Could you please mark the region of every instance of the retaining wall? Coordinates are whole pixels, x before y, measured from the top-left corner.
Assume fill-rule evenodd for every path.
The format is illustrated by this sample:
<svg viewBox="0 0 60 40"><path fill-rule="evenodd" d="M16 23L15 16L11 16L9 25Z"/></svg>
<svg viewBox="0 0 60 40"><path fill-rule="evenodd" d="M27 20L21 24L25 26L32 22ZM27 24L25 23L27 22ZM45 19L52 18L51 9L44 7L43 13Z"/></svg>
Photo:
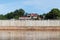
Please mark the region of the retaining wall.
<svg viewBox="0 0 60 40"><path fill-rule="evenodd" d="M60 20L0 20L0 26L60 26Z"/></svg>

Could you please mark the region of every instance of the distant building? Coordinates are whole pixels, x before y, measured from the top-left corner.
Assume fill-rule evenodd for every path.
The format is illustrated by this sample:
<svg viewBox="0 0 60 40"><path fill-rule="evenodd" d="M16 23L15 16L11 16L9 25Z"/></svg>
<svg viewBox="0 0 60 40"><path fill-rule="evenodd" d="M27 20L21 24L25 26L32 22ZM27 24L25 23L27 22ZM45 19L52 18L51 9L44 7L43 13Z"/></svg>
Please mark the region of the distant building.
<svg viewBox="0 0 60 40"><path fill-rule="evenodd" d="M38 15L39 14L31 13L33 14L28 14L27 17L31 17L31 19L37 19Z"/></svg>
<svg viewBox="0 0 60 40"><path fill-rule="evenodd" d="M31 20L31 18L29 17L19 17L19 20Z"/></svg>
<svg viewBox="0 0 60 40"><path fill-rule="evenodd" d="M19 20L34 20L41 19L41 17L39 17L39 15L35 13L31 13L31 14L26 15L28 16L19 17Z"/></svg>

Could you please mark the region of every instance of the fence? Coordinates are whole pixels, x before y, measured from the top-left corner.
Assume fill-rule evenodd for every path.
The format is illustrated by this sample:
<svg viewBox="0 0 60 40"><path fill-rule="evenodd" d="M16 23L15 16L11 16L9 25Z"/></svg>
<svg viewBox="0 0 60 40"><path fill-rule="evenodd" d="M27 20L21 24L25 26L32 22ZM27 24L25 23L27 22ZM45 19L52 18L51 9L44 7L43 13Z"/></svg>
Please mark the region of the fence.
<svg viewBox="0 0 60 40"><path fill-rule="evenodd" d="M0 26L60 26L60 20L0 20Z"/></svg>

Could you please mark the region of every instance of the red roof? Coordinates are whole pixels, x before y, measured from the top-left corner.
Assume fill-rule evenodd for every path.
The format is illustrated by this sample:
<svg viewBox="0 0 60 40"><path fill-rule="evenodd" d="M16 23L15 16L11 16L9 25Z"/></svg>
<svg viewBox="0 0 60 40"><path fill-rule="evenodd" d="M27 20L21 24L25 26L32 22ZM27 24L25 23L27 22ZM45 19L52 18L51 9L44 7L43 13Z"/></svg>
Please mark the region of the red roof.
<svg viewBox="0 0 60 40"><path fill-rule="evenodd" d="M31 13L33 14L28 14L31 16L37 16L37 14Z"/></svg>

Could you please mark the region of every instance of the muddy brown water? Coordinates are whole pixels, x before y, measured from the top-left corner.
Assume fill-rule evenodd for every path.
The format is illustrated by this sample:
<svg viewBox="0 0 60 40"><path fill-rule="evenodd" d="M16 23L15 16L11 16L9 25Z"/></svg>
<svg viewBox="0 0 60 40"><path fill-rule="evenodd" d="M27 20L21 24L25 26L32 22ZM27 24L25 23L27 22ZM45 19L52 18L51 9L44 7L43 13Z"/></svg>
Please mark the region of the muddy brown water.
<svg viewBox="0 0 60 40"><path fill-rule="evenodd" d="M2 27L4 28L0 28L0 40L60 40L60 28L54 28L56 29L52 28L53 29L49 28L26 28L28 29L24 28L12 28L8 27L10 28L6 28ZM38 31L38 29L39 29L39 30Z"/></svg>

